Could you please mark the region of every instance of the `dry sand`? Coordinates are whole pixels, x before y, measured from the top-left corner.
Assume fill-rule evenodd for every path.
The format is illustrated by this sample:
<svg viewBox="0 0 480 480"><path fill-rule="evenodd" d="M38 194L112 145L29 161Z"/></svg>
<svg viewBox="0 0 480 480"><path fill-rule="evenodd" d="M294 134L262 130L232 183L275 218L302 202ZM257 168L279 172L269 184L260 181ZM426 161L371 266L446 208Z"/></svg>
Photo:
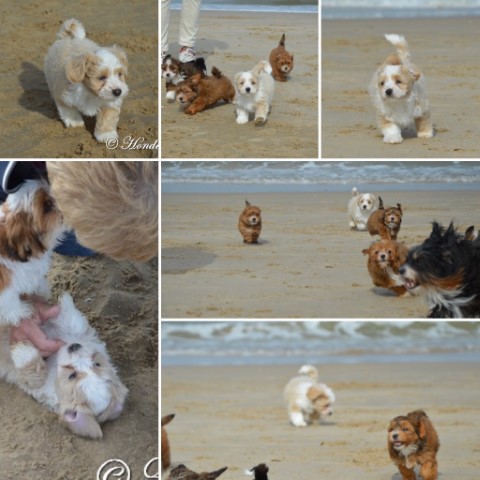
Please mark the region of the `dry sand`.
<svg viewBox="0 0 480 480"><path fill-rule="evenodd" d="M52 0L37 2L26 0L3 0L0 7L2 22L0 41L2 45L0 99L1 110L0 123L0 158L69 158L73 157L90 158L147 158L158 157L158 149L125 149L124 139L131 137L138 140L139 144L154 144L158 137L158 4L149 0L105 0L101 2L86 0L71 2ZM127 81L130 91L123 104L118 131L120 143L118 148L110 150L103 144L98 143L93 136L94 118L87 118L86 128L65 128L58 116L54 102L50 95L43 71L44 58L63 21L73 17L82 22L90 39L103 46L117 44L126 50L129 61L129 74Z"/></svg>
<svg viewBox="0 0 480 480"><path fill-rule="evenodd" d="M0 479L5 480L16 480L30 478L46 480L94 480L99 467L109 459L121 459L131 468L133 479L143 478L142 473L146 462L158 456L158 264L157 259L145 264L119 263L101 256L83 259L55 255L50 277L55 296L65 290L71 293L78 308L86 314L105 342L122 380L129 389L129 394L124 411L117 421L105 424L103 428L104 436L102 440L89 440L76 437L62 426L55 415L16 387L2 382L0 386L0 416L2 420L2 432L0 436ZM150 474L159 466L153 465Z"/></svg>
<svg viewBox="0 0 480 480"><path fill-rule="evenodd" d="M323 20L322 25L322 156L336 158L439 158L480 157L480 144L477 133L479 95L477 74L480 64L477 45L474 40L480 27L480 17L435 19L356 20L352 21ZM408 138L400 145L388 145L383 143L381 134L376 125L374 111L367 92L368 85L376 68L395 48L382 37L386 33L404 34L409 42L413 62L419 66L425 75L433 120L437 133L434 139Z"/></svg>
<svg viewBox="0 0 480 480"><path fill-rule="evenodd" d="M424 317L428 310L419 297L396 298L388 291L374 287L367 271L366 257L360 252L373 241L368 232L349 231L346 208L351 193L293 193L231 194L162 194L162 318L190 317L311 318L381 318ZM430 233L433 219L447 225L453 218L463 229L479 220L475 214L480 200L480 193L475 191L399 192L378 190L386 205L401 203L404 209L404 219L398 239L411 246L422 242ZM263 228L259 245L244 245L237 229L238 216L243 209L245 198L262 208Z"/></svg>
<svg viewBox="0 0 480 480"><path fill-rule="evenodd" d="M162 132L162 158L318 158L318 15L295 14L227 13L206 11L201 13L197 54L204 57L209 71L214 65L232 80L238 71L250 70L260 60L269 58L270 51L277 46L282 33L286 33L286 48L294 57L294 68L288 82L275 82L275 93L271 113L266 124L262 126L255 126L253 122L243 125L236 125L233 105L220 103L215 107L199 113L192 117L183 113L178 102L168 104L165 99L165 88L162 80L161 120ZM172 11L170 19L170 53L177 57L178 51L178 29L179 11Z"/></svg>
<svg viewBox="0 0 480 480"><path fill-rule="evenodd" d="M202 367L162 367L162 414L176 413L175 419L166 427L169 433L173 461L184 463L195 471L213 470L225 466L230 468L219 478L226 480L245 478L242 471L264 461L270 468L270 478L277 480L310 479L401 480L397 470L390 461L386 447L387 425L393 417L422 407L430 416L439 434L441 446L438 456L440 479L477 480L480 463L478 436L480 421L478 403L480 384L477 364L419 363L418 364L334 365L320 367L320 379L334 389L337 398L335 412L323 425L313 425L304 429L290 426L282 398L283 387L298 370L298 366Z"/></svg>

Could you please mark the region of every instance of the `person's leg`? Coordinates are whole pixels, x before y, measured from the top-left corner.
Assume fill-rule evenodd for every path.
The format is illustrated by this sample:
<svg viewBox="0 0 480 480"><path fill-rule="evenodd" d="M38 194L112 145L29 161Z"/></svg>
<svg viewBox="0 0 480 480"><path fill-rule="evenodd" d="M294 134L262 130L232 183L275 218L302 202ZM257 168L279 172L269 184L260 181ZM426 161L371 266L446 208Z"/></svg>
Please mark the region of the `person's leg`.
<svg viewBox="0 0 480 480"><path fill-rule="evenodd" d="M161 0L161 44L162 60L163 62L163 57L167 54L169 47L168 38L169 24L170 4L171 0Z"/></svg>
<svg viewBox="0 0 480 480"><path fill-rule="evenodd" d="M201 0L183 0L180 19L179 40L179 44L181 48L179 58L181 62L186 62L195 60L196 56L194 49L198 28L200 14Z"/></svg>

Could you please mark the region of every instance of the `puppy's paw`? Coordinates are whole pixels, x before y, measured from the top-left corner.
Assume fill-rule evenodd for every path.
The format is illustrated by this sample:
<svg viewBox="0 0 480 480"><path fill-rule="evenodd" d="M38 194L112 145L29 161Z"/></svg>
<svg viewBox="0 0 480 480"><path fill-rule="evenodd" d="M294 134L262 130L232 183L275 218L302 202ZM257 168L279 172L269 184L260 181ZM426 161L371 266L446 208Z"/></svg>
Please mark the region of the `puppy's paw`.
<svg viewBox="0 0 480 480"><path fill-rule="evenodd" d="M238 116L236 120L236 123L239 124L244 124L248 123L248 117L240 116Z"/></svg>
<svg viewBox="0 0 480 480"><path fill-rule="evenodd" d="M83 119L81 120L67 119L65 119L63 120L66 127L82 127L84 126L84 122Z"/></svg>
<svg viewBox="0 0 480 480"><path fill-rule="evenodd" d="M108 132L96 133L95 132L95 137L99 142L104 143L108 142L110 140L118 140L118 135L116 131L106 131Z"/></svg>
<svg viewBox="0 0 480 480"><path fill-rule="evenodd" d="M421 131L417 132L417 137L420 138L432 138L434 137L434 133L433 130L428 130L426 131Z"/></svg>
<svg viewBox="0 0 480 480"><path fill-rule="evenodd" d="M255 125L261 125L265 123L266 121L266 116L259 115L255 117L254 120Z"/></svg>
<svg viewBox="0 0 480 480"><path fill-rule="evenodd" d="M17 369L21 369L32 363L37 361L40 357L39 351L32 344L28 343L23 343L19 342L21 343L16 343L11 346L11 357L14 364Z"/></svg>
<svg viewBox="0 0 480 480"><path fill-rule="evenodd" d="M176 98L176 92L174 91L168 91L166 94L166 100L170 103L174 102Z"/></svg>
<svg viewBox="0 0 480 480"><path fill-rule="evenodd" d="M383 139L384 143L391 144L398 144L403 142L403 139L401 135L399 134L393 134L387 133L389 134L385 134Z"/></svg>

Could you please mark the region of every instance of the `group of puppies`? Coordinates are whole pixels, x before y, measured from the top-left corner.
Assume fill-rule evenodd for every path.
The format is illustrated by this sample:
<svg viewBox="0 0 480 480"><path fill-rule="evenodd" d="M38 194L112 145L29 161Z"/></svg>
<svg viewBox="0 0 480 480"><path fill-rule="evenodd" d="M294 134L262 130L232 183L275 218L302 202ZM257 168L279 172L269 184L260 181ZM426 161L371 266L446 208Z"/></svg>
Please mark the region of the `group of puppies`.
<svg viewBox="0 0 480 480"><path fill-rule="evenodd" d="M211 68L211 75L207 75L207 70L204 59L200 57L193 62L183 63L169 55L165 57L162 63L162 76L166 82L166 98L168 102L173 102L176 98L184 107L184 113L193 115L204 110L222 100L226 103L236 103L236 123L241 124L248 123L252 115L255 124L260 125L265 123L270 110L273 98L275 85L274 80L285 82L293 68L293 56L285 49L285 34L283 34L277 47L271 51L269 61L263 60L259 62L250 70L237 73L233 82L215 66Z"/></svg>
<svg viewBox="0 0 480 480"><path fill-rule="evenodd" d="M433 221L431 235L420 245L410 248L397 240L403 214L401 203L389 208L384 207L381 197L377 200L376 196L370 193L360 194L355 187L348 205L349 228L363 231L368 230L371 235L379 235L380 239L361 252L368 256L367 268L375 286L389 289L399 296L414 295L423 295L429 308L428 317L435 318L451 318L478 317L480 312L480 238L474 226L470 226L463 234L457 231L453 223L446 228Z"/></svg>
<svg viewBox="0 0 480 480"><path fill-rule="evenodd" d="M417 410L407 414L393 418L389 424L387 438L387 447L391 459L399 469L403 480L415 480L415 467L419 467L423 480L438 480L438 467L436 457L440 444L437 432L426 413L422 410ZM317 421L321 421L333 414L333 405L335 401L335 396L332 390L326 385L318 381L318 371L313 365L303 365L299 370L297 375L288 382L284 389L284 398L286 402L288 415L292 425L298 427L306 427ZM174 465L171 461L170 447L167 433L164 427L174 418L174 414L161 417L161 448L162 478L166 480L214 480L228 468L226 467L210 472L197 473L190 470L183 464ZM254 476L254 480L268 480L267 474L269 470L267 465L262 463L244 473Z"/></svg>

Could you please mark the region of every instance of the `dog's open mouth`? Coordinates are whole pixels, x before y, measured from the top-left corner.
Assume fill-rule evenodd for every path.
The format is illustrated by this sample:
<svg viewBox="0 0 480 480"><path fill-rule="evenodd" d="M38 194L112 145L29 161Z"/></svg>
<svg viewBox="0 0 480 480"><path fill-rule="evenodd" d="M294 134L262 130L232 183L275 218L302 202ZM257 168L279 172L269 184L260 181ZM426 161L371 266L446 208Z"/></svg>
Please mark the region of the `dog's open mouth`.
<svg viewBox="0 0 480 480"><path fill-rule="evenodd" d="M409 290L415 289L419 284L413 279L403 277L404 286Z"/></svg>
<svg viewBox="0 0 480 480"><path fill-rule="evenodd" d="M403 443L400 441L395 441L394 440L393 445L396 450L398 450L402 449Z"/></svg>

